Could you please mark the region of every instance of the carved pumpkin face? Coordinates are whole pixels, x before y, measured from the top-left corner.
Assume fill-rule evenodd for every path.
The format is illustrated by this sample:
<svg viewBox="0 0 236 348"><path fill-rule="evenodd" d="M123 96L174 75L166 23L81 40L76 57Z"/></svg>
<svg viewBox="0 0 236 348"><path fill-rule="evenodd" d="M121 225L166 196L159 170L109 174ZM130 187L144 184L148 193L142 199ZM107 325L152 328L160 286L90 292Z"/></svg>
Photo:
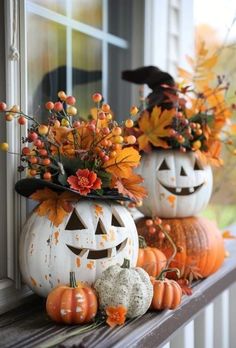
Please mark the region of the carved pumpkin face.
<svg viewBox="0 0 236 348"><path fill-rule="evenodd" d="M130 259L132 267L136 265L138 250L138 241L136 228L133 220L126 208L118 204L89 200L81 200L75 206L73 212L68 215L59 227L54 227L48 219L44 217L40 217L35 213L32 214L26 223L21 236L20 245L20 265L24 280L34 291L40 295L46 296L52 288L61 283L68 283L69 275L69 271L74 271L78 280L85 281L92 284L96 279L106 268L117 263L121 265L125 257Z"/></svg>
<svg viewBox="0 0 236 348"><path fill-rule="evenodd" d="M145 185L148 191L148 196L144 201L140 211L147 216L156 216L168 218L177 217L186 217L194 215L201 211L208 204L212 190L212 172L210 166L203 166L197 159L193 152L183 154L179 151L167 150L162 151L156 151L148 155L143 155L141 164L138 170L139 174L143 176Z"/></svg>

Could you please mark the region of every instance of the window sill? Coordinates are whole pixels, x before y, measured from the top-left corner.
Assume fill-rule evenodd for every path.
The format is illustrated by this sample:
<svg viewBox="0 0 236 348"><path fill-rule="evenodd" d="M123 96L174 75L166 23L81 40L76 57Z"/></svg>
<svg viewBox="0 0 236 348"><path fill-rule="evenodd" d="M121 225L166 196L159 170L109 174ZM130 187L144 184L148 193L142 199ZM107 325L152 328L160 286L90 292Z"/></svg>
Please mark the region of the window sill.
<svg viewBox="0 0 236 348"><path fill-rule="evenodd" d="M236 276L236 240L227 240L226 247L230 254L219 271L206 279L195 283L192 296L184 296L181 306L174 311L163 311L159 313L148 312L144 316L128 321L124 326L114 329L110 329L104 325L92 331L66 339L58 346L63 347L81 347L98 348L113 347L117 348L124 347L157 347L165 343L175 331L193 318L198 312L212 301L217 296L235 282ZM50 343L50 339L57 337L61 337L68 332L73 333L73 330L78 330L78 326L70 326L54 324L47 316L45 312L45 300L35 296L32 301L5 314L0 317L0 324L1 332L0 339L2 348L16 347L20 348L35 347L43 347ZM236 226L230 230L236 234Z"/></svg>

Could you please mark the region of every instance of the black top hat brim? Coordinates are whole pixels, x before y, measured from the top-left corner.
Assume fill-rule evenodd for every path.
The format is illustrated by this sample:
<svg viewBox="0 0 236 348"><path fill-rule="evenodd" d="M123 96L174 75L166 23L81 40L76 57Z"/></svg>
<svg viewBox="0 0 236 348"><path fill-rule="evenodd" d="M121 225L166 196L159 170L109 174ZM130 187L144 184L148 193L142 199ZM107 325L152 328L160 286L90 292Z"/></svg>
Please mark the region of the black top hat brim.
<svg viewBox="0 0 236 348"><path fill-rule="evenodd" d="M16 192L23 196L27 198L31 198L29 197L38 190L46 188L52 189L54 191L59 193L60 192L68 191L74 193L78 195L78 199L84 197L92 199L103 199L121 201L129 201L131 200L127 197L120 194L115 190L111 190L107 189L104 190L104 194L101 195L97 194L89 194L85 196L81 195L78 191L73 190L68 187L63 186L49 181L41 180L43 179L31 178L25 178L20 180L15 184L15 188Z"/></svg>

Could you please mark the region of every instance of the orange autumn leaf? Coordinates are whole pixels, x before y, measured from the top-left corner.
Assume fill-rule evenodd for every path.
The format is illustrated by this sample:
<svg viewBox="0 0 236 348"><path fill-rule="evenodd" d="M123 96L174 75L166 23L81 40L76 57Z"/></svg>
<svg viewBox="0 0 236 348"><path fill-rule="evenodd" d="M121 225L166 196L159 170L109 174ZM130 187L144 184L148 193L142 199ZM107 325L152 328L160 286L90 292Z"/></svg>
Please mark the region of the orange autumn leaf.
<svg viewBox="0 0 236 348"><path fill-rule="evenodd" d="M58 227L62 222L64 218L67 214L73 210L73 207L71 203L78 200L78 196L76 194L66 191L62 193L57 193L47 188L43 188L45 189L38 190L29 197L41 203L35 210L39 216L45 216L52 222L54 226Z"/></svg>
<svg viewBox="0 0 236 348"><path fill-rule="evenodd" d="M204 165L208 164L218 167L223 165L223 161L220 157L221 149L222 145L220 141L218 140L212 140L211 138L211 142L210 140L207 145L208 146L208 150L209 151L205 152L199 150L195 152L197 157L202 164Z"/></svg>
<svg viewBox="0 0 236 348"><path fill-rule="evenodd" d="M139 175L133 174L126 178L121 178L113 180L114 182L114 186L112 187L117 188L117 189L119 193L132 199L136 201L140 200L147 196L147 192L145 188L139 185L139 184L143 182L143 178Z"/></svg>
<svg viewBox="0 0 236 348"><path fill-rule="evenodd" d="M218 56L215 54L213 55L208 58L207 58L204 60L198 65L199 69L201 68L207 70L213 68L216 64L218 60Z"/></svg>
<svg viewBox="0 0 236 348"><path fill-rule="evenodd" d="M182 290L182 292L184 295L191 296L193 292L189 280L185 279L179 279L175 281L177 281L177 282L180 286Z"/></svg>
<svg viewBox="0 0 236 348"><path fill-rule="evenodd" d="M233 124L230 126L230 130L232 135L236 135L236 124Z"/></svg>
<svg viewBox="0 0 236 348"><path fill-rule="evenodd" d="M152 111L150 116L149 111L144 111L138 122L139 123L139 127L143 134L138 137L139 149L142 150L147 151L151 143L153 146L158 147L167 148L169 147L167 143L164 138L169 136L169 129L171 126L173 118L175 111L174 109L161 111L163 110L159 107L155 106Z"/></svg>
<svg viewBox="0 0 236 348"><path fill-rule="evenodd" d="M114 307L110 306L106 308L106 313L108 317L106 321L106 322L110 327L114 327L117 325L122 325L125 323L127 311L126 307L120 305L116 307Z"/></svg>
<svg viewBox="0 0 236 348"><path fill-rule="evenodd" d="M117 177L119 177L126 178L130 176L132 172L132 167L136 167L139 163L140 159L141 156L140 156L138 151L131 147L127 147L117 152L116 156L111 158L106 162L104 163L103 168L108 172L112 174Z"/></svg>
<svg viewBox="0 0 236 348"><path fill-rule="evenodd" d="M236 236L232 234L229 230L227 230L223 232L222 235L224 239L236 239Z"/></svg>

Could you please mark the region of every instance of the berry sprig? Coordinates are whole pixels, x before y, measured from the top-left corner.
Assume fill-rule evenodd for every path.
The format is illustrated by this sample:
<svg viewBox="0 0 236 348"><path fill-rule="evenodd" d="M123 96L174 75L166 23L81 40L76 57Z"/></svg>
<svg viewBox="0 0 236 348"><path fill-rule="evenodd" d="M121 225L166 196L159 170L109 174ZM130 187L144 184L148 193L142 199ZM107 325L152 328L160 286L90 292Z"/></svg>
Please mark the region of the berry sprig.
<svg viewBox="0 0 236 348"><path fill-rule="evenodd" d="M133 121L129 118L120 125L113 119L111 108L109 104L104 102L102 95L99 93L92 94L92 99L96 106L95 111L89 119L81 118L78 114L75 97L66 95L64 91L58 92L59 101L49 101L44 105L48 113L48 118L46 122L41 123L34 117L27 115L16 105L10 108L4 102L0 103L0 112L4 114L6 121L12 121L17 118L19 126L28 125L27 136L22 138L21 163L18 167L19 173L27 169L27 176L39 178L65 186L69 184L82 192L88 192L93 189L98 194L102 194L103 189L115 189L119 180L119 193L125 191L129 196L129 191L126 190L125 185L129 186L128 177L134 167L138 165L140 158L137 151L132 149L132 145L136 143L136 138L133 134L127 136L125 130L133 126ZM9 148L7 143L1 143L0 149L8 152ZM78 185L89 185L90 189L83 190ZM124 184L122 181L123 177L128 178ZM127 148L131 148L129 151L121 152ZM97 183L92 185L91 180ZM130 194L133 198L135 193ZM76 177L75 174L83 177Z"/></svg>

